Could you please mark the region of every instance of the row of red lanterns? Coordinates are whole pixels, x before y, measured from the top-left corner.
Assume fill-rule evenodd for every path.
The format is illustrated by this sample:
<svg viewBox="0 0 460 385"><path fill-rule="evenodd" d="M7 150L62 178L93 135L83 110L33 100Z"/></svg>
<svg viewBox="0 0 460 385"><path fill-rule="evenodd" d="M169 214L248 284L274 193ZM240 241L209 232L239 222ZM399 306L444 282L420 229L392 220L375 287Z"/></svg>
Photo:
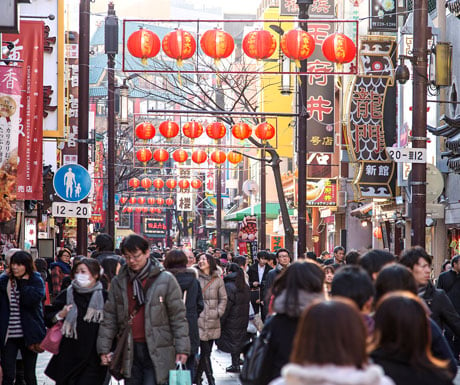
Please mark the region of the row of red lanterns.
<svg viewBox="0 0 460 385"><path fill-rule="evenodd" d="M170 155L168 151L162 148L157 149L152 152L149 148L142 148L136 151L136 156L137 160L143 163L146 163L153 159L157 162L162 163L167 161ZM233 164L237 164L242 161L243 155L237 152L231 151L227 154L221 150L216 150L210 154L210 159L217 164L222 164L227 160ZM205 150L194 150L191 156L192 161L197 164L202 164L207 160L208 156ZM187 161L189 157L189 153L183 149L177 149L172 153L172 157L176 162L181 163Z"/></svg>
<svg viewBox="0 0 460 385"><path fill-rule="evenodd" d="M155 198L151 197L147 198L143 197L129 197L131 198L125 197L121 197L119 202L123 205L127 203L132 204L138 204L143 205L147 203L147 204L152 205L156 204L161 206L161 205L165 204L169 206L171 206L174 204L174 200L171 198L167 198L166 200L162 198Z"/></svg>
<svg viewBox="0 0 460 385"><path fill-rule="evenodd" d="M141 28L129 36L127 43L128 50L132 56L140 58L145 65L148 58L154 58L159 52L161 47L167 56L177 61L178 65L182 66L182 61L191 58L196 51L197 45L195 39L191 33L180 29L170 32L163 38L162 43L156 34L148 29ZM316 43L312 35L298 27L283 34L281 40L281 49L286 56L293 60L298 61L308 58L314 51ZM230 56L234 49L235 44L232 35L220 29L217 28L204 32L200 40L200 45L204 53L217 61ZM277 44L276 39L271 32L264 30L256 30L249 33L244 37L242 47L246 55L257 60L269 58L275 52ZM335 33L328 36L322 43L322 51L327 60L337 63L347 63L352 61L356 54L356 46L350 38L341 33Z"/></svg>
<svg viewBox="0 0 460 385"><path fill-rule="evenodd" d="M156 130L153 124L149 122L142 122L135 126L135 135L142 140L150 140L155 136ZM196 121L185 122L182 128L182 131L185 136L193 140L201 136L204 131L202 124ZM225 125L221 122L215 122L208 124L205 131L209 138L216 140L222 139L226 135L227 129ZM160 124L158 128L160 133L166 138L169 139L176 137L180 130L179 125L173 121L165 121ZM269 123L265 122L258 125L255 130L256 137L264 141L272 139L275 135L275 127ZM252 133L252 129L247 123L236 123L232 128L232 133L235 138L242 140L249 138Z"/></svg>
<svg viewBox="0 0 460 385"><path fill-rule="evenodd" d="M185 190L191 187L195 189L200 189L202 185L202 181L199 179L194 179L190 182L188 179L183 179L178 181L174 179L167 179L165 183L162 178L151 179L147 177L140 180L137 178L131 178L129 181L129 186L135 189L141 187L147 190L151 188L152 186L157 189L161 189L165 186L172 190L179 186L180 189ZM157 200L163 198L157 198ZM126 202L120 202L123 204ZM150 199L155 199L153 198L147 198ZM130 199L135 199L134 197ZM152 202L148 204L153 204ZM120 198L120 200L124 198Z"/></svg>

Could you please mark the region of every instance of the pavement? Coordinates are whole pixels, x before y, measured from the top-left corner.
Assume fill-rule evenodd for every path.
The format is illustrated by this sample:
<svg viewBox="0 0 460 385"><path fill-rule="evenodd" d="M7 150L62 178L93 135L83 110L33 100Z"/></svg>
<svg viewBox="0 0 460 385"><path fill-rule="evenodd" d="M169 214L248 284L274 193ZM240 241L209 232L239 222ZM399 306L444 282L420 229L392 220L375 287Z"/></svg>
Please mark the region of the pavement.
<svg viewBox="0 0 460 385"><path fill-rule="evenodd" d="M230 373L226 373L225 368L231 365L231 359L230 354L224 353L216 349L214 349L211 356L214 375L216 381L216 385L240 385L239 376L238 374ZM40 353L38 357L36 370L37 376L37 381L38 385L54 385L54 381L47 377L44 372L47 365L52 356L51 352ZM113 378L110 385L123 385L123 381L118 382ZM208 383L204 379L203 384Z"/></svg>

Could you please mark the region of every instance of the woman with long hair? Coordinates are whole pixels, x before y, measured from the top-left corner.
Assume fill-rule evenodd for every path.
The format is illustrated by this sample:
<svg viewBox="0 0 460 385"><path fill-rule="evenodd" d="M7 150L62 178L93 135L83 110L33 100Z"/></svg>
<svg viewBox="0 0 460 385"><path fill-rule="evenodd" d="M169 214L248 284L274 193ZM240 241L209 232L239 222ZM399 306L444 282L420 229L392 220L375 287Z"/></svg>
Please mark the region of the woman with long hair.
<svg viewBox="0 0 460 385"><path fill-rule="evenodd" d="M11 385L15 382L16 370L16 357L20 350L24 367L24 378L27 385L36 385L37 381L35 372L37 353L41 352L39 345L45 336L45 326L43 315L42 303L45 298L45 286L40 274L36 272L32 257L28 252L20 250L14 253L11 257L8 270L0 276L0 333L1 355L1 365L3 372L3 385Z"/></svg>
<svg viewBox="0 0 460 385"><path fill-rule="evenodd" d="M200 357L197 369L196 379L195 384L200 385L202 381L202 374L205 372L209 385L215 385L211 361L211 353L214 341L220 337L221 333L221 327L220 320L225 311L227 302L227 296L223 279L221 277L214 257L210 254L202 253L198 255L198 277L202 291L204 302L204 309L201 313L198 322L200 341Z"/></svg>
<svg viewBox="0 0 460 385"><path fill-rule="evenodd" d="M113 278L117 275L120 269L121 265L119 259L111 258L112 257L107 257L102 260L101 264L102 270L103 268L103 273L101 277L101 281L105 290L109 291L111 282Z"/></svg>
<svg viewBox="0 0 460 385"><path fill-rule="evenodd" d="M216 342L218 348L222 351L231 354L231 366L227 367L225 371L236 373L240 372L240 355L247 340L247 328L249 320L249 308L250 294L249 287L246 283L243 269L235 263L229 263L227 266L227 274L224 278L225 287L227 295L227 303L225 312L221 319L221 336Z"/></svg>
<svg viewBox="0 0 460 385"><path fill-rule="evenodd" d="M351 300L334 298L333 300L315 303L304 311L299 322L289 363L282 370L282 377L272 382L271 385L343 385L347 384L372 385L393 385L393 381L384 375L383 370L379 366L370 364L366 350L367 329L357 307Z"/></svg>
<svg viewBox="0 0 460 385"><path fill-rule="evenodd" d="M44 373L55 381L57 385L94 385L103 384L106 376L107 366L101 366L99 355L96 350L96 344L100 322L103 318L103 308L107 295L100 281L100 265L96 259L85 258L74 264L71 273L72 283L66 290L61 292L47 313L47 321L49 326L59 321L63 321L63 337L61 341L58 354L53 356Z"/></svg>
<svg viewBox="0 0 460 385"><path fill-rule="evenodd" d="M295 262L287 267L283 272L279 274L275 280L272 290L272 294L274 299L272 309L276 314L270 318L265 323L264 330L273 331L270 338L268 352L264 365L264 376L260 385L268 384L272 380L280 376L281 368L287 363L292 350L294 337L299 319L304 309L311 305L316 300L324 300L324 273L321 267L315 262Z"/></svg>
<svg viewBox="0 0 460 385"><path fill-rule="evenodd" d="M195 269L187 268L188 258L185 252L177 249L167 251L163 264L166 270L173 274L181 287L186 309L186 316L189 327L189 334L191 349L190 355L188 357L186 364L187 369L191 371L191 377L194 378L195 374L195 362L200 344L200 340L198 328L198 318L204 307L203 297L200 284L197 278L197 273Z"/></svg>
<svg viewBox="0 0 460 385"><path fill-rule="evenodd" d="M56 261L50 264L51 276L51 300L53 301L58 295L65 287L63 287L63 282L65 278L70 276L71 272L71 263L70 265L71 257L71 251L66 248L62 248L58 253L56 257Z"/></svg>
<svg viewBox="0 0 460 385"><path fill-rule="evenodd" d="M382 366L386 374L398 385L449 385L453 384L448 368L448 363L434 357L430 351L431 339L430 325L427 307L417 295L406 291L402 292L395 291L384 295L377 305L375 316L375 329L373 347L371 357L376 363Z"/></svg>

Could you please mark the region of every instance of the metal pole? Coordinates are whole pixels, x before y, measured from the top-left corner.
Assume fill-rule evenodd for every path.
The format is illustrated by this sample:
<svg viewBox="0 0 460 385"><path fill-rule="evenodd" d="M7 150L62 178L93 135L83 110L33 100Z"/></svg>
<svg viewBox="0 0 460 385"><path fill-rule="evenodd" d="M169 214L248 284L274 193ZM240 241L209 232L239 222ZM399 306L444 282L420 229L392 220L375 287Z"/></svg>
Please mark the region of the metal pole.
<svg viewBox="0 0 460 385"><path fill-rule="evenodd" d="M306 251L306 238L307 232L306 209L306 170L307 156L306 152L307 142L307 125L308 113L306 108L307 94L307 76L303 75L299 75L300 83L298 87L297 100L298 107L297 144L298 189L298 232L297 255L299 257L304 255ZM308 9L312 1L298 0L299 12L299 19L304 20L308 20ZM305 73L307 70L307 60L301 60L300 72ZM303 30L308 31L307 22L301 22L300 26Z"/></svg>
<svg viewBox="0 0 460 385"><path fill-rule="evenodd" d="M78 163L83 167L88 168L88 132L89 98L89 63L90 21L90 0L80 0L79 19L79 78L78 85L79 89L78 94L78 137L79 141L78 148ZM77 218L77 251L79 255L87 255L88 229L87 219L83 218ZM87 199L81 202L86 203Z"/></svg>
<svg viewBox="0 0 460 385"><path fill-rule="evenodd" d="M222 236L221 232L222 222L222 193L221 188L222 190L221 177L221 169L219 165L216 170L216 196L217 200L216 207L216 248L222 249Z"/></svg>
<svg viewBox="0 0 460 385"><path fill-rule="evenodd" d="M413 133L412 144L412 148L426 148L427 102L427 42L429 37L428 26L428 12L426 0L414 0L414 22L413 26L414 34L413 63L413 108L412 129ZM412 234L411 245L425 247L426 193L426 163L414 163L412 167L412 179L411 183L412 197Z"/></svg>
<svg viewBox="0 0 460 385"><path fill-rule="evenodd" d="M259 249L262 250L266 249L266 162L261 160L260 165L260 187L261 185L260 192L261 196L260 197L260 216L259 237ZM266 154L265 149L261 149L261 158L265 159Z"/></svg>

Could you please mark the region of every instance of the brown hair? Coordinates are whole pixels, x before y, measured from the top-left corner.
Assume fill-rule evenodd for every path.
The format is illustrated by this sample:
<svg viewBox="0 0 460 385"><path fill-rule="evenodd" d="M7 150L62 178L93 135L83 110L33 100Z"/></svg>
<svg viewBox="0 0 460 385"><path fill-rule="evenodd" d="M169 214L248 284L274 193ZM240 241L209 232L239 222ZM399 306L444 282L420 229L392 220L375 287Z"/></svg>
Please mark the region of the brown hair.
<svg viewBox="0 0 460 385"><path fill-rule="evenodd" d="M174 249L167 252L164 260L163 265L166 269L179 268L185 268L187 264L188 260L188 259L185 253L181 250L177 249Z"/></svg>
<svg viewBox="0 0 460 385"><path fill-rule="evenodd" d="M430 348L431 344L431 332L427 310L426 306L418 296L408 291L395 291L384 295L377 305L375 316L375 331L374 335L373 348L381 348L388 354L401 354L408 359L413 366L431 369L436 368L447 368L447 362L437 359L432 356Z"/></svg>
<svg viewBox="0 0 460 385"><path fill-rule="evenodd" d="M101 266L97 260L92 258L82 258L82 259L75 263L72 268L71 273L71 279L74 279L76 271L79 265L85 265L88 269L91 275L98 281L100 280L101 272Z"/></svg>
<svg viewBox="0 0 460 385"><path fill-rule="evenodd" d="M366 345L367 331L362 318L355 304L350 300L343 298L334 298L333 300L316 303L305 310L302 315L298 325L290 361L302 365L307 364L333 364L339 366L353 366L360 369L366 365L368 357L366 351Z"/></svg>

